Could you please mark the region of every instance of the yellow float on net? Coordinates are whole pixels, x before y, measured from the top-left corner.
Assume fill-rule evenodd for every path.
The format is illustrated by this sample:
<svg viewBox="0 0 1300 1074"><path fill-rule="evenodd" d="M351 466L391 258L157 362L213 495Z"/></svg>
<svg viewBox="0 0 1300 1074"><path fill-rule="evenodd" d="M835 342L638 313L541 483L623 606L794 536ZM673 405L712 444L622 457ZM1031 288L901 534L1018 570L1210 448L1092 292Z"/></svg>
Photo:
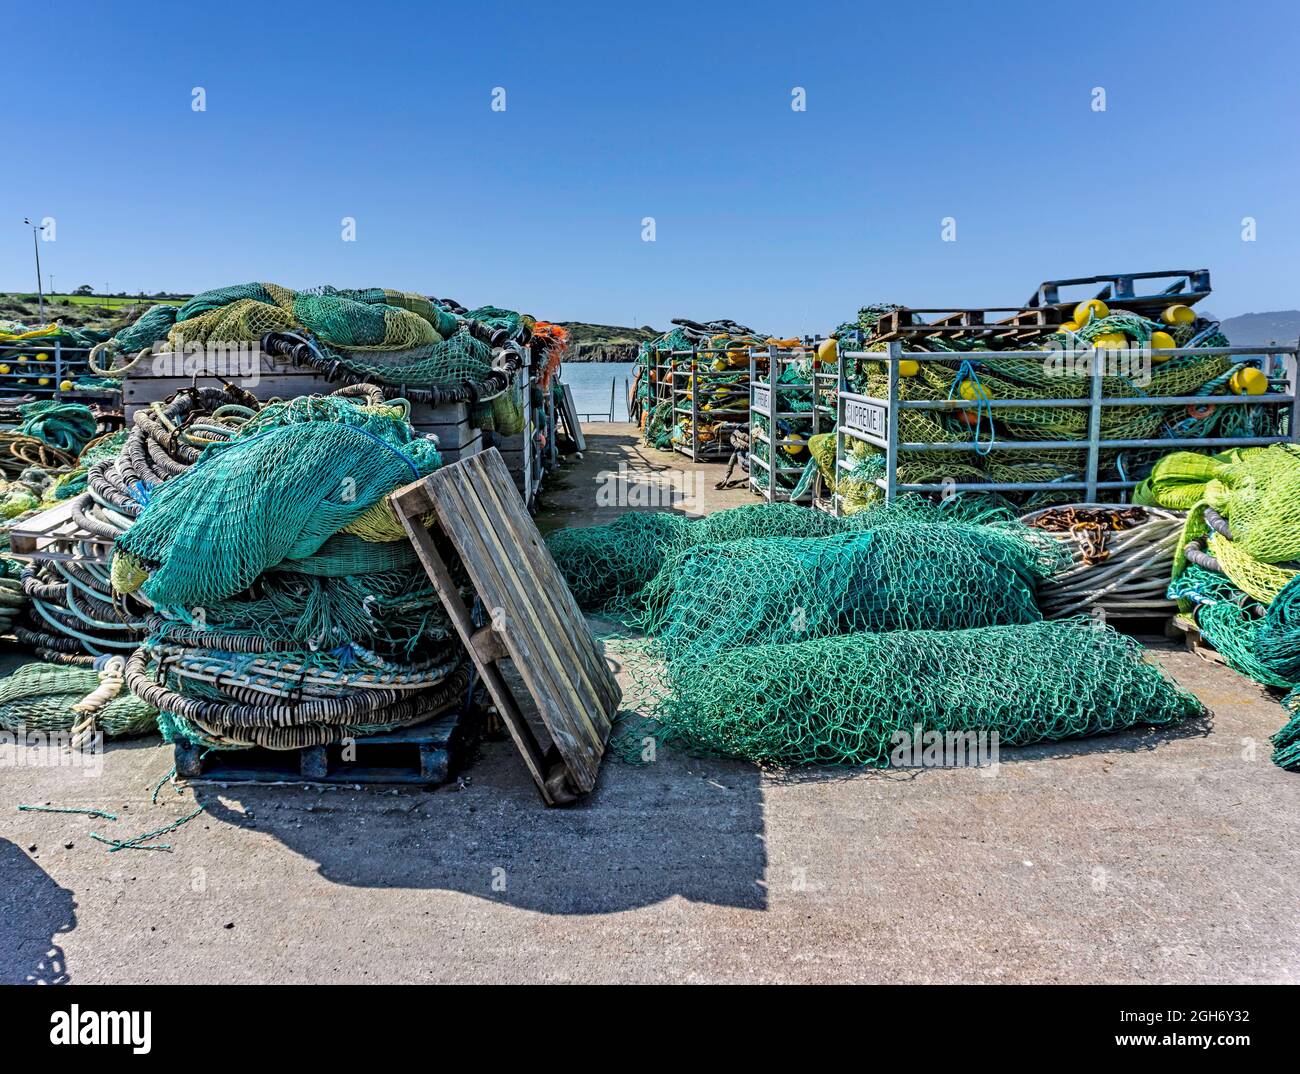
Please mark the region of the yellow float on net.
<svg viewBox="0 0 1300 1074"><path fill-rule="evenodd" d="M1109 315L1109 310L1107 306L1102 300L1094 298L1078 303L1073 312L1072 320L1081 327L1094 318L1099 319Z"/></svg>
<svg viewBox="0 0 1300 1074"><path fill-rule="evenodd" d="M907 377L914 377L918 375L920 371L920 365L918 361L911 359L901 359L898 363L898 371L900 376Z"/></svg>
<svg viewBox="0 0 1300 1074"><path fill-rule="evenodd" d="M1095 348L1103 350L1114 350L1126 348L1128 342L1127 337L1121 332L1106 332L1098 335L1092 340L1092 344Z"/></svg>
<svg viewBox="0 0 1300 1074"><path fill-rule="evenodd" d="M1249 366L1239 370L1230 377L1229 387L1237 395L1258 395L1266 393L1268 389L1268 381L1264 374L1257 368Z"/></svg>
<svg viewBox="0 0 1300 1074"><path fill-rule="evenodd" d="M1166 332L1157 330L1152 333L1150 341L1150 346L1152 350L1152 361L1157 362L1169 361L1172 356L1153 352L1177 348L1177 343L1173 336Z"/></svg>
<svg viewBox="0 0 1300 1074"><path fill-rule="evenodd" d="M834 364L837 360L838 354L837 341L833 338L829 338L818 342L816 349L816 357L818 361L824 364Z"/></svg>
<svg viewBox="0 0 1300 1074"><path fill-rule="evenodd" d="M11 368L6 364L2 364L4 365L0 365L0 375L6 375L11 372Z"/></svg>
<svg viewBox="0 0 1300 1074"><path fill-rule="evenodd" d="M959 387L959 393L963 399L970 401L989 401L992 397L987 388L982 385L977 385L969 380L963 380Z"/></svg>
<svg viewBox="0 0 1300 1074"><path fill-rule="evenodd" d="M1161 318L1165 323L1170 325L1191 324L1196 318L1194 311L1188 306L1181 304L1175 304L1166 308L1161 314Z"/></svg>
<svg viewBox="0 0 1300 1074"><path fill-rule="evenodd" d="M1078 322L1071 320L1060 325L1059 330L1063 332L1075 333L1082 327Z"/></svg>
<svg viewBox="0 0 1300 1074"><path fill-rule="evenodd" d="M47 386L50 382L50 378L46 377L40 377L37 382L39 386Z"/></svg>
<svg viewBox="0 0 1300 1074"><path fill-rule="evenodd" d="M67 392L72 390L75 386L73 382L69 380L64 380L59 384L60 391Z"/></svg>

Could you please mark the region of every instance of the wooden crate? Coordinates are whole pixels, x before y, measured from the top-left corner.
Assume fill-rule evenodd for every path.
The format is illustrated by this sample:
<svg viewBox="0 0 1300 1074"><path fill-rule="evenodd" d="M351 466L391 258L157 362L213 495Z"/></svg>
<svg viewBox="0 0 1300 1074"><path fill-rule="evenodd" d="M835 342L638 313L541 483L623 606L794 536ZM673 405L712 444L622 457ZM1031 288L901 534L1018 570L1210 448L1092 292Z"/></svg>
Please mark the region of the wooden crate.
<svg viewBox="0 0 1300 1074"><path fill-rule="evenodd" d="M416 432L436 434L445 460L451 462L475 454L483 448L482 432L470 424L468 405L461 403L434 406L422 403L412 403L410 421ZM274 398L288 399L311 394L328 394L339 389L343 384L326 380L313 370L294 367L286 358L263 355L257 379L232 377L231 382L264 402ZM135 412L167 399L175 393L196 383L193 377L157 376L147 359L123 379L123 403L127 421L131 421ZM220 377L197 377L197 384L219 385Z"/></svg>

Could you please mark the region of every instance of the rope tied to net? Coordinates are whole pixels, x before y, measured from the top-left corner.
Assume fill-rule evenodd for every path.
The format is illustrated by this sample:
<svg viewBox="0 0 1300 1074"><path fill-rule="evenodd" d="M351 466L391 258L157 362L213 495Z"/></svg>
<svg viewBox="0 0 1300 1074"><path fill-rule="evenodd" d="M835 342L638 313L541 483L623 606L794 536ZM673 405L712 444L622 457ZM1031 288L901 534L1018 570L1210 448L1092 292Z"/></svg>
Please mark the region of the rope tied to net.
<svg viewBox="0 0 1300 1074"><path fill-rule="evenodd" d="M996 438L990 396L980 382L977 370L977 363L963 358L948 394L948 399L952 400L965 382L970 382L975 404L974 446L977 455L986 456L994 449ZM988 441L981 441L981 431L986 418L988 423Z"/></svg>

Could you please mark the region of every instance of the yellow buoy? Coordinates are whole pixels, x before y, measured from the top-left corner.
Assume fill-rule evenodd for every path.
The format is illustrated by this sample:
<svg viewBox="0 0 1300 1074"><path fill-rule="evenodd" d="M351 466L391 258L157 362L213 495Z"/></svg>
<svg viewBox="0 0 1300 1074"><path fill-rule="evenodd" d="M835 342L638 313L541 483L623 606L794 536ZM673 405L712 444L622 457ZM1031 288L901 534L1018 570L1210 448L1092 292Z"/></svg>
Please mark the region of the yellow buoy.
<svg viewBox="0 0 1300 1074"><path fill-rule="evenodd" d="M73 382L69 380L64 380L60 383L59 390L65 392L73 390L74 386Z"/></svg>
<svg viewBox="0 0 1300 1074"><path fill-rule="evenodd" d="M1161 315L1161 319L1166 323L1171 325L1188 324L1192 323L1196 318L1194 311L1188 306L1181 304L1175 304L1166 308Z"/></svg>
<svg viewBox="0 0 1300 1074"><path fill-rule="evenodd" d="M816 356L818 360L823 363L832 364L836 362L838 353L837 346L837 341L833 338L829 338L818 342L816 350Z"/></svg>
<svg viewBox="0 0 1300 1074"><path fill-rule="evenodd" d="M1100 319L1109 315L1109 309L1103 301L1094 298L1078 303L1073 312L1073 321L1082 327L1094 318Z"/></svg>
<svg viewBox="0 0 1300 1074"><path fill-rule="evenodd" d="M16 361L20 364L26 364L29 359L27 355L19 355Z"/></svg>
<svg viewBox="0 0 1300 1074"><path fill-rule="evenodd" d="M1248 366L1234 373L1230 379L1229 386L1234 393L1240 395L1258 395L1266 393L1268 389L1268 382L1265 376L1259 369L1252 366Z"/></svg>
<svg viewBox="0 0 1300 1074"><path fill-rule="evenodd" d="M1122 349L1128 345L1127 337L1121 332L1104 332L1093 338L1092 345L1098 349L1107 350Z"/></svg>
<svg viewBox="0 0 1300 1074"><path fill-rule="evenodd" d="M1075 333L1080 329L1081 325L1073 320L1065 322L1060 326L1060 331L1064 332Z"/></svg>
<svg viewBox="0 0 1300 1074"><path fill-rule="evenodd" d="M911 359L899 359L898 366L899 375L905 377L913 377L918 375L920 371L920 365L918 361Z"/></svg>
<svg viewBox="0 0 1300 1074"><path fill-rule="evenodd" d="M965 400L972 401L985 401L990 400L991 396L987 389L982 385L978 386L969 380L963 380L959 387L959 393Z"/></svg>
<svg viewBox="0 0 1300 1074"><path fill-rule="evenodd" d="M1152 350L1152 361L1157 362L1167 361L1173 356L1157 353L1158 351L1177 348L1177 343L1173 336L1168 333L1158 330L1153 332L1150 341L1150 346Z"/></svg>
<svg viewBox="0 0 1300 1074"><path fill-rule="evenodd" d="M11 371L10 367L6 364L0 366L0 375L8 375Z"/></svg>
<svg viewBox="0 0 1300 1074"><path fill-rule="evenodd" d="M47 386L50 382L50 378L46 377L38 378L38 385L43 386Z"/></svg>

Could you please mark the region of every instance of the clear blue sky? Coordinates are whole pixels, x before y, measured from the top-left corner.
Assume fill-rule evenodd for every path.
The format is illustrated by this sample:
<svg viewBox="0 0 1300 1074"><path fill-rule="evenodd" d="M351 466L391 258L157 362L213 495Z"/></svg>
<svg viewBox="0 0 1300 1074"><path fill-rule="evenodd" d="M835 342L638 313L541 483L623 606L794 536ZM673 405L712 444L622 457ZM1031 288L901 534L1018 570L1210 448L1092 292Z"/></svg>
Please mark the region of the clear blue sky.
<svg viewBox="0 0 1300 1074"><path fill-rule="evenodd" d="M1206 306L1219 315L1300 307L1300 74L1300 16L1294 3L1204 2L1089 5L898 3L417 4L323 0L304 5L273 3L8 5L0 89L8 158L0 177L0 290L33 288L32 249L22 216L57 220L57 241L41 247L57 288L193 291L257 278L292 285L389 286L526 310L544 318L664 325L671 316L731 317L779 334L826 330L872 300L922 305L1017 305L1043 277L1209 266L1217 290ZM357 219L357 242L340 241L342 217ZM956 218L957 242L941 242L941 219ZM656 218L657 242L641 241L641 219ZM1257 241L1240 241L1244 216L1257 219ZM793 86L806 87L807 111L790 109ZM206 88L207 111L191 110L192 87ZM490 110L494 86L506 88L506 112ZM1092 111L1092 87L1105 87L1107 111Z"/></svg>

